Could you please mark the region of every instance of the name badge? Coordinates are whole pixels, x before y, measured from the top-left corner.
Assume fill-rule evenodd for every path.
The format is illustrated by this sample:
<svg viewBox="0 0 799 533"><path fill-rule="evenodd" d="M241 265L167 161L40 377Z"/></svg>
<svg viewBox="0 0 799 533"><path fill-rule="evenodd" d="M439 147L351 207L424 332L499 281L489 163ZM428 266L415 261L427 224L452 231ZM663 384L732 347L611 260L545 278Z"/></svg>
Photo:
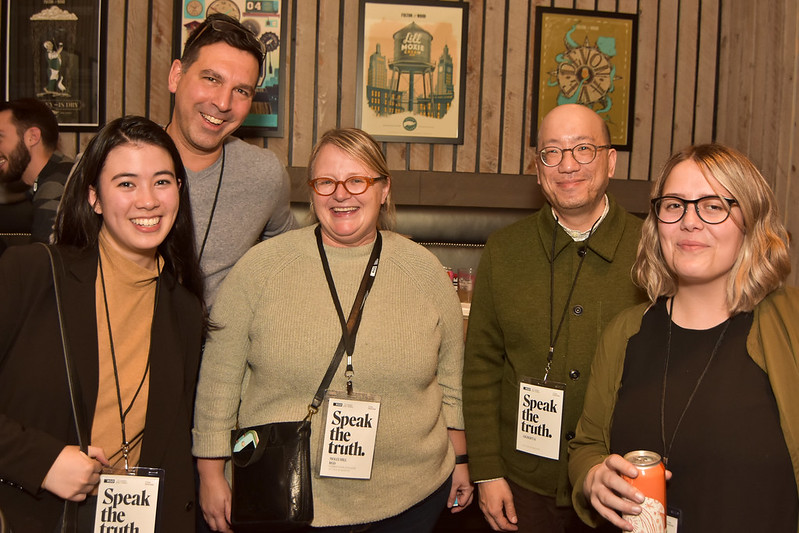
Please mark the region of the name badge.
<svg viewBox="0 0 799 533"><path fill-rule="evenodd" d="M380 406L379 397L367 394L356 394L348 395L344 392L328 391L323 405L324 427L322 439L319 476L353 479L370 479L373 462Z"/></svg>
<svg viewBox="0 0 799 533"><path fill-rule="evenodd" d="M516 437L516 450L550 459L559 460L562 420L565 395L565 384L528 378L523 378L519 385L519 398Z"/></svg>
<svg viewBox="0 0 799 533"><path fill-rule="evenodd" d="M681 521L681 510L674 508L669 507L667 511L666 522L666 533L678 533L679 528Z"/></svg>
<svg viewBox="0 0 799 533"><path fill-rule="evenodd" d="M157 512L164 474L164 469L138 467L130 469L127 473L111 474L101 474L97 498L94 533L104 533L128 531L142 533L152 533L156 532Z"/></svg>

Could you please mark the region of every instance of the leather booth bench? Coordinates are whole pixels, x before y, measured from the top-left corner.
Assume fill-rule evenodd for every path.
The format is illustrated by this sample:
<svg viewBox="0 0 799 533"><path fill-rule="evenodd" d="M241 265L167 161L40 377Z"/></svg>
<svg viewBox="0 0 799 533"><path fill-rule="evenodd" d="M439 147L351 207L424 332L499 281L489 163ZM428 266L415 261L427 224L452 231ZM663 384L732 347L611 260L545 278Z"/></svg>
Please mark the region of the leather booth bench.
<svg viewBox="0 0 799 533"><path fill-rule="evenodd" d="M495 231L533 213L531 209L464 207L410 205L397 205L395 231L426 247L437 256L442 265L456 270L460 268L472 268L476 271L486 240ZM303 226L308 224L308 202L293 202L291 206L296 219Z"/></svg>
<svg viewBox="0 0 799 533"><path fill-rule="evenodd" d="M486 241L489 234L535 212L531 209L464 207L406 205L396 205L396 231L423 245L436 255L442 264L455 270L462 268L477 268ZM0 238L7 246L30 243L30 233L0 233ZM308 225L308 202L292 202L291 209L301 226Z"/></svg>

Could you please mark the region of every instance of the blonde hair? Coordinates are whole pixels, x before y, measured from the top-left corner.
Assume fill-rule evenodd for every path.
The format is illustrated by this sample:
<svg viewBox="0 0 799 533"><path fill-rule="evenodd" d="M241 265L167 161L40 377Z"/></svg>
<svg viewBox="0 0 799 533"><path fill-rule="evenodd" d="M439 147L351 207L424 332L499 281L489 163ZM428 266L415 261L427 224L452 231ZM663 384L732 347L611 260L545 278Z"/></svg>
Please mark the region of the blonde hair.
<svg viewBox="0 0 799 533"><path fill-rule="evenodd" d="M327 145L332 145L343 151L353 159L380 176L386 177L390 181L391 177L386 160L377 141L361 129L353 128L329 129L316 144L310 156L307 169L309 182L314 177L314 165L321 149ZM390 187L389 192L384 203L381 207L377 222L377 230L390 230L394 228L395 222L395 209L392 199ZM309 218L312 224L318 222L313 206L313 188L310 188L311 204Z"/></svg>
<svg viewBox="0 0 799 533"><path fill-rule="evenodd" d="M744 232L744 239L737 259L731 269L726 294L727 304L731 313L751 310L768 294L781 286L790 272L789 241L787 232L777 213L774 195L764 177L747 157L736 150L717 143L689 146L672 155L661 171L653 187L651 198L662 196L666 180L676 166L685 161L693 161L707 179L714 178L734 197L741 211L743 220L734 219ZM677 288L677 277L664 260L658 234L658 221L652 207L644 223L636 260L632 270L633 281L647 291L650 300L654 302L658 297L675 295Z"/></svg>

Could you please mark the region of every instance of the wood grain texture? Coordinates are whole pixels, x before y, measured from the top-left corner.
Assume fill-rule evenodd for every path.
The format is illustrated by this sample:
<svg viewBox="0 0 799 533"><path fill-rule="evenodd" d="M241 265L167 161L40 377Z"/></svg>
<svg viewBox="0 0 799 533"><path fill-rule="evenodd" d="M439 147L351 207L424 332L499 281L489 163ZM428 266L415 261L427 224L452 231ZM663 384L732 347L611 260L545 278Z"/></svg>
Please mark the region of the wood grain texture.
<svg viewBox="0 0 799 533"><path fill-rule="evenodd" d="M672 2L661 2L657 30L658 35L657 44L657 64L655 81L656 85L651 143L651 161L650 175L656 175L657 171L668 158L672 151L672 135L673 127L677 48L674 44L678 42L678 15L677 4Z"/></svg>
<svg viewBox="0 0 799 533"><path fill-rule="evenodd" d="M173 60L172 39L172 30L174 9L171 1L163 0L153 0L153 10L151 46L151 62L149 75L150 79L146 97L149 102L149 117L160 124L166 124L169 120L171 112L171 94L168 89L168 74Z"/></svg>
<svg viewBox="0 0 799 533"><path fill-rule="evenodd" d="M280 104L283 115L283 137L268 137L264 139L264 146L274 152L284 166L290 166L289 160L291 153L291 117L293 107L294 95L291 89L293 67L294 63L289 43L293 41L294 27L291 23L294 10L292 1L286 1L282 4L284 9L281 14L282 19L286 22L284 26L286 32L281 38L281 45L283 49L284 63L281 67L283 70L285 87Z"/></svg>
<svg viewBox="0 0 799 533"><path fill-rule="evenodd" d="M507 16L506 61L503 106L503 125L501 133L503 140L518 139L524 141L524 130L525 122L523 113L524 105L527 58L528 12L529 6L524 2L509 2ZM502 148L500 169L503 174L520 174L524 142L502 142Z"/></svg>
<svg viewBox="0 0 799 533"><path fill-rule="evenodd" d="M107 22L106 69L106 93L105 98L106 118L107 122L124 114L123 88L127 82L127 73L123 70L124 58L126 53L124 38L127 18L122 16L113 17L109 16ZM109 13L125 13L125 0L108 0ZM143 71L137 75L144 75Z"/></svg>
<svg viewBox="0 0 799 533"><path fill-rule="evenodd" d="M476 156L480 123L479 118L479 111L482 92L480 82L483 57L483 22L484 0L474 0L469 3L469 18L466 71L466 87L464 107L464 135L463 144L458 147L456 170L462 172L477 172L477 161Z"/></svg>
<svg viewBox="0 0 799 533"><path fill-rule="evenodd" d="M651 149L654 102L656 87L657 44L658 32L657 7L655 2L644 2L641 6L638 31L637 46L635 97L635 107L633 125L632 149L629 166L629 174L631 180L649 180L651 173Z"/></svg>
<svg viewBox="0 0 799 533"><path fill-rule="evenodd" d="M722 141L743 151L757 163L776 191L781 210L791 232L799 236L799 217L793 208L799 201L799 188L793 186L799 165L797 125L799 116L799 9L795 0L752 1L743 0L469 0L463 144L383 143L390 169L398 173L397 191L406 202L453 204L486 201L514 206L520 195L535 195L535 151L531 145L532 69L536 52L535 11L541 6L604 12L639 13L632 150L619 153L614 190L647 197L648 184L672 151L692 142ZM282 40L285 50L284 136L250 140L269 147L286 166L303 168L318 136L329 127L354 125L360 0L285 0L283 15L287 23ZM168 120L171 105L166 79L172 56L174 0L153 0L151 13L146 0L109 0L109 12L120 15L108 17L105 103L107 121L127 113L145 113L161 124ZM83 150L94 133L62 133L62 150L70 155ZM794 258L794 284L799 278L799 265Z"/></svg>
<svg viewBox="0 0 799 533"><path fill-rule="evenodd" d="M127 23L127 31L125 47L125 96L123 104L123 114L145 115L146 111L147 89L145 72L147 71L149 50L148 33L149 22L148 17L148 3L144 1L128 2Z"/></svg>
<svg viewBox="0 0 799 533"><path fill-rule="evenodd" d="M676 68L674 99L671 152L679 150L686 146L692 144L695 107L696 72L698 61L698 27L699 9L698 0L681 0L678 13L679 19L678 23Z"/></svg>
<svg viewBox="0 0 799 533"><path fill-rule="evenodd" d="M355 127L356 92L357 82L358 32L359 6L358 0L344 0L343 20L338 21L342 31L341 41L342 45L342 63L340 67L341 74L340 81L340 114L338 118L340 127Z"/></svg>
<svg viewBox="0 0 799 533"><path fill-rule="evenodd" d="M316 54L317 46L317 20L316 15L317 7L315 2L304 0L295 0L293 5L296 10L296 17L295 38L293 42L296 50L296 63L293 70L293 82L290 88L293 95L293 128L285 133L291 138L292 148L292 159L290 163L294 166L303 166L307 165L311 150L315 141L314 136L315 102L314 95L317 60Z"/></svg>
<svg viewBox="0 0 799 533"><path fill-rule="evenodd" d="M337 115L339 68L339 0L328 0L319 4L319 18L318 23L316 61L317 66L316 101L314 109L316 113L316 134L312 142L312 145L328 130L336 127L338 119Z"/></svg>
<svg viewBox="0 0 799 533"><path fill-rule="evenodd" d="M499 156L498 149L500 137L500 130L503 70L503 44L505 36L505 0L485 0L485 39L483 45L483 52L486 58L483 62L483 72L481 102L482 106L480 118L480 144L479 173L495 173L499 171Z"/></svg>
<svg viewBox="0 0 799 533"><path fill-rule="evenodd" d="M718 0L702 0L700 7L700 13L701 27L699 31L699 48L696 79L697 79L696 102L694 117L694 142L698 144L711 142L713 138L713 131L715 104L715 98L718 46L719 4Z"/></svg>

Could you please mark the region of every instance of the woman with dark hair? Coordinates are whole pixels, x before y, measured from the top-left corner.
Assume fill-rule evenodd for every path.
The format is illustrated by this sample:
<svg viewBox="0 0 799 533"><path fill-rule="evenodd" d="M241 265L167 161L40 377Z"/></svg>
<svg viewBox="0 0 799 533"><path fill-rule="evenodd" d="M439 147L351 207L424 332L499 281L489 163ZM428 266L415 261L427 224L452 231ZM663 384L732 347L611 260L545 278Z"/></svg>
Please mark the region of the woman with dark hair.
<svg viewBox="0 0 799 533"><path fill-rule="evenodd" d="M669 518L679 525L678 532L797 532L799 510L799 290L782 286L790 270L788 235L780 219L774 196L763 176L746 156L720 144L692 146L671 156L653 187L650 213L645 221L632 279L648 292L650 302L624 311L605 328L592 367L582 415L570 446L569 468L575 507L585 522L595 522L601 517L626 531L654 520L665 531L666 509L628 484L621 476L636 478L639 470L622 456L640 449L660 454L669 472L666 501Z"/></svg>
<svg viewBox="0 0 799 533"><path fill-rule="evenodd" d="M44 245L9 248L0 261L0 420L0 503L14 531L53 533L60 524L66 501L78 502L78 531L92 531L100 472L129 473L138 466L163 470L162 494L157 503L161 531L194 531L194 486L190 444L190 420L202 334L207 322L203 306L203 287L197 259L185 171L174 144L162 128L145 118L131 116L112 121L90 142L67 185L57 215L53 247L65 338L75 375L67 376L51 261ZM80 450L68 379L74 379L82 397L75 408L84 420L89 441L87 454Z"/></svg>

